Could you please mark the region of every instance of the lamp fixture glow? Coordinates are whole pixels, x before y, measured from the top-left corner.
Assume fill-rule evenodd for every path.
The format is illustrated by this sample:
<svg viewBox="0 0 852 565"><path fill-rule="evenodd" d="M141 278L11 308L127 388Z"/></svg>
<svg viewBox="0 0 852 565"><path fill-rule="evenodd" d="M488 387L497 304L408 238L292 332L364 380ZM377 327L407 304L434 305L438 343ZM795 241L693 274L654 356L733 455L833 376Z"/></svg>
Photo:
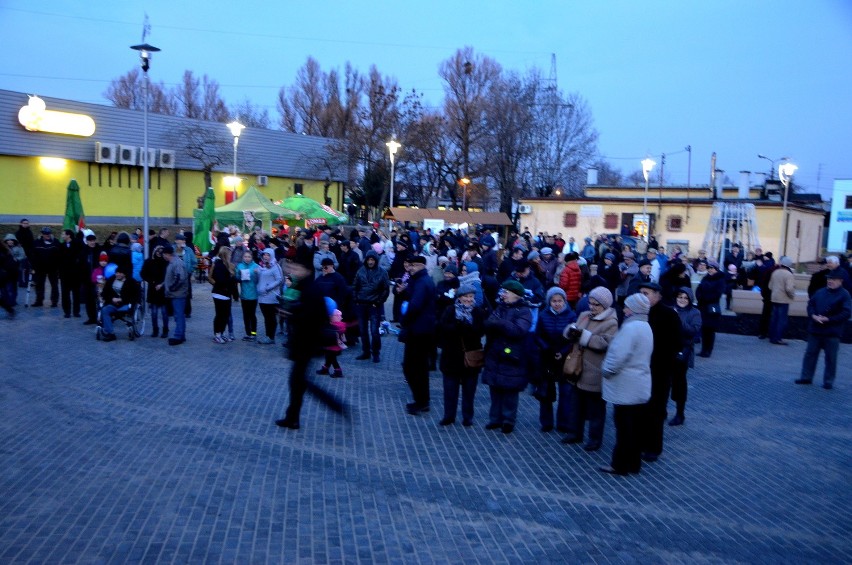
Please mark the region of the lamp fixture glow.
<svg viewBox="0 0 852 565"><path fill-rule="evenodd" d="M241 133L245 126L241 124L237 120L227 124L227 126L235 138L239 138Z"/></svg>
<svg viewBox="0 0 852 565"><path fill-rule="evenodd" d="M778 166L779 175L779 179L783 181L789 182L789 180L794 174L798 167L792 163L786 162Z"/></svg>
<svg viewBox="0 0 852 565"><path fill-rule="evenodd" d="M798 167L788 161L779 165L778 169L779 177L784 187L784 191L782 213L782 229L780 255L786 255L787 249L788 227L789 221L787 211L789 191L790 184L793 176Z"/></svg>
<svg viewBox="0 0 852 565"><path fill-rule="evenodd" d="M647 204L649 185L649 176L651 171L656 164L650 157L647 157L641 161L645 183L645 187L643 201L643 217L644 227L642 235L644 240L648 242L648 233L650 229L650 220L647 211Z"/></svg>
<svg viewBox="0 0 852 565"><path fill-rule="evenodd" d="M236 120L235 120L227 125L233 137L233 175L231 179L231 186L233 190L233 197L235 201L238 197L237 188L239 185L240 180L237 176L237 151L239 138L241 133L245 126L240 123Z"/></svg>
<svg viewBox="0 0 852 565"><path fill-rule="evenodd" d="M241 181L241 178L235 175L232 176L228 175L223 177L224 184L229 187L236 189L239 185Z"/></svg>
<svg viewBox="0 0 852 565"><path fill-rule="evenodd" d="M649 178L649 174L656 164L656 162L649 157L641 161L644 178L648 183Z"/></svg>
<svg viewBox="0 0 852 565"><path fill-rule="evenodd" d="M31 96L27 105L19 109L18 118L20 124L29 131L70 135L88 137L94 134L96 128L94 120L89 115L51 110L47 110L45 101L37 96Z"/></svg>
<svg viewBox="0 0 852 565"><path fill-rule="evenodd" d="M386 146L388 147L391 166L389 208L394 207L394 172L395 154L402 145L396 141L392 138L389 142L386 142Z"/></svg>
<svg viewBox="0 0 852 565"><path fill-rule="evenodd" d="M40 157L39 160L40 166L45 170L51 172L57 172L62 171L66 168L67 164L67 160L62 158L48 157Z"/></svg>

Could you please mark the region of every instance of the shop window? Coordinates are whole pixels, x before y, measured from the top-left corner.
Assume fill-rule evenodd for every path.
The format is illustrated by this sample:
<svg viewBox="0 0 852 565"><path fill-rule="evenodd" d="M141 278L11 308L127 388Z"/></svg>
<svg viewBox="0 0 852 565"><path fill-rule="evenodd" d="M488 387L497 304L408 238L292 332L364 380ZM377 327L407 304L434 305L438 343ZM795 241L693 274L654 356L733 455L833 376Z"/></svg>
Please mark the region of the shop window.
<svg viewBox="0 0 852 565"><path fill-rule="evenodd" d="M571 212L567 212L564 214L563 223L564 227L572 228L577 226L577 213Z"/></svg>
<svg viewBox="0 0 852 565"><path fill-rule="evenodd" d="M667 230L673 232L677 232L682 231L683 227L683 219L681 216L674 215L667 217Z"/></svg>
<svg viewBox="0 0 852 565"><path fill-rule="evenodd" d="M294 193L297 194L303 194L303 184L301 183L295 183L294 186Z"/></svg>
<svg viewBox="0 0 852 565"><path fill-rule="evenodd" d="M613 230L618 229L618 214L610 213L605 215L604 220L604 225L605 229L609 230Z"/></svg>
<svg viewBox="0 0 852 565"><path fill-rule="evenodd" d="M852 209L852 195L847 195L845 198L845 208L848 209Z"/></svg>

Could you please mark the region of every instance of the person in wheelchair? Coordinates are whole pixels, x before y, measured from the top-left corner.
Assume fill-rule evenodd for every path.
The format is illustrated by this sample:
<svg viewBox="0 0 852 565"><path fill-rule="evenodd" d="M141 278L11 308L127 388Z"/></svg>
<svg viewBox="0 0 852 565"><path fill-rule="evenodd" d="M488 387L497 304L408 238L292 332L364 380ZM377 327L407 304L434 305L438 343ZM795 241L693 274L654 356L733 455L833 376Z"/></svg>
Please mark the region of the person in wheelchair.
<svg viewBox="0 0 852 565"><path fill-rule="evenodd" d="M126 273L126 267L118 265L114 275L106 280L102 294L103 306L101 314L103 341L112 341L117 339L113 327L113 319L122 318L133 311L141 298L140 284Z"/></svg>

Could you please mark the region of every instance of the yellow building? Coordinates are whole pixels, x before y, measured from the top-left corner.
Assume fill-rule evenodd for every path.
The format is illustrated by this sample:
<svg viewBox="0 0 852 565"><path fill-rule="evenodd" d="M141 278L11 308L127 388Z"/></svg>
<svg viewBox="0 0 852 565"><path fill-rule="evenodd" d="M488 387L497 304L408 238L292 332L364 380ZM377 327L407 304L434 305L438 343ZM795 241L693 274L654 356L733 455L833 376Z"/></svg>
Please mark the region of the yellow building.
<svg viewBox="0 0 852 565"><path fill-rule="evenodd" d="M811 202L804 203L791 197L787 207L788 222L786 251L782 249L783 202L771 185L767 195L765 186L747 187L726 187L714 194L706 187L652 187L647 194L647 210L652 232L668 251L678 244L692 257L712 239L711 219L716 204L740 204L753 211L754 239L733 236L732 225L739 222L737 233L748 235L739 219L724 222L730 230L715 237L719 239L744 243L747 249L757 246L778 256L787 254L797 262L815 261L821 253L825 209ZM572 236L579 240L602 233L621 233L623 225L643 231L644 186L628 187L587 186L583 198L525 198L520 201L520 226L529 228L532 233L547 232L551 234L562 233L565 238Z"/></svg>
<svg viewBox="0 0 852 565"><path fill-rule="evenodd" d="M32 100L27 94L0 90L0 208L0 223L16 223L25 216L35 223L61 223L65 210L66 189L71 179L78 180L87 223L138 224L143 214L143 112L46 97ZM191 156L195 148L215 155L211 175L217 206L233 200L233 136L224 124L148 113L148 159L150 175L149 212L151 225L189 223L206 188L201 161ZM299 192L324 204L327 196L333 209L343 209L343 169L330 166L326 149L332 140L264 129L246 128L239 138L237 164L237 194L254 184L271 200L280 200Z"/></svg>

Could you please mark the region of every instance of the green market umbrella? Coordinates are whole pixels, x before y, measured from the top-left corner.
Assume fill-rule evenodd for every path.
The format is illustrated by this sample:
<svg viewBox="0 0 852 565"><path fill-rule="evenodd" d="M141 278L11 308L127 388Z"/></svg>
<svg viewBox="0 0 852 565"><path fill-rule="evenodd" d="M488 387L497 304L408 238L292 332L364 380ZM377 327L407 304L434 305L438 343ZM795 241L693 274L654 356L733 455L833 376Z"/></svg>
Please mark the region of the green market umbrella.
<svg viewBox="0 0 852 565"><path fill-rule="evenodd" d="M85 228L85 222L83 208L80 196L80 188L76 180L72 179L67 187L66 206L65 214L63 222L63 229L69 229L78 230Z"/></svg>
<svg viewBox="0 0 852 565"><path fill-rule="evenodd" d="M215 222L215 195L212 187L209 187L205 192L202 209L196 211L193 228L194 234L193 243L198 247L201 252L209 252L212 248L211 235L211 231Z"/></svg>
<svg viewBox="0 0 852 565"><path fill-rule="evenodd" d="M280 205L291 210L298 212L304 221L306 228L315 225L337 225L346 223L349 219L348 216L301 194L297 194L282 201Z"/></svg>
<svg viewBox="0 0 852 565"><path fill-rule="evenodd" d="M294 220L300 217L298 213L283 206L274 203L256 187L251 186L237 200L215 209L215 217L220 226L234 225L239 226L241 230L248 232L252 230L259 223L265 230L270 231L272 223L281 223L288 220Z"/></svg>

